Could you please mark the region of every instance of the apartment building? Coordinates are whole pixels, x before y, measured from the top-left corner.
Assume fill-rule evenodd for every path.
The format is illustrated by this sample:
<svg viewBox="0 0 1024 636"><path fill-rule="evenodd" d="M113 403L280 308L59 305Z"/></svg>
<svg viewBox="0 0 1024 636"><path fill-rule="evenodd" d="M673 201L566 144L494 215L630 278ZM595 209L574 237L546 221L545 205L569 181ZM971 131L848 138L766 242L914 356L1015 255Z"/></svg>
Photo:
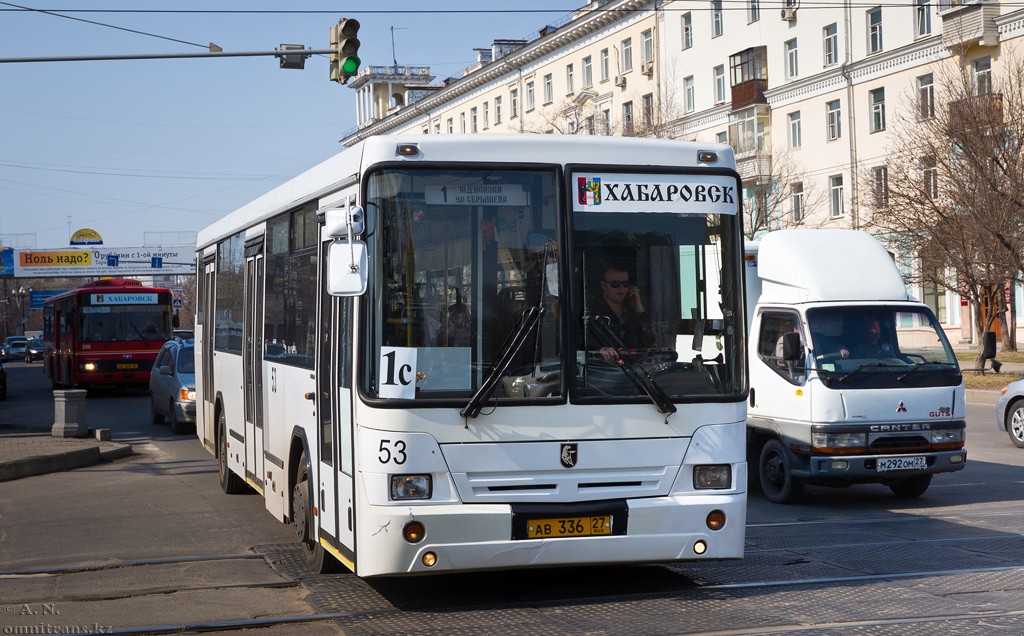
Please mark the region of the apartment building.
<svg viewBox="0 0 1024 636"><path fill-rule="evenodd" d="M341 141L347 145L371 135L387 133L435 134L509 132L548 134L601 134L653 136L733 144L745 187L745 224L751 237L783 226L868 228L872 210L886 194L892 127L935 115L939 75L946 69L966 69L979 92L988 92L1002 59L1024 39L1024 9L997 1L910 0L869 3L793 0L593 0L558 22L539 28L536 40L495 40L460 77L436 82L427 67L366 67L349 86L358 92L357 129ZM971 315L955 292L919 286L916 294L930 305L956 341L972 339ZM899 255L907 271L920 266L911 255ZM1016 289L1017 307L1024 307L1021 289Z"/></svg>

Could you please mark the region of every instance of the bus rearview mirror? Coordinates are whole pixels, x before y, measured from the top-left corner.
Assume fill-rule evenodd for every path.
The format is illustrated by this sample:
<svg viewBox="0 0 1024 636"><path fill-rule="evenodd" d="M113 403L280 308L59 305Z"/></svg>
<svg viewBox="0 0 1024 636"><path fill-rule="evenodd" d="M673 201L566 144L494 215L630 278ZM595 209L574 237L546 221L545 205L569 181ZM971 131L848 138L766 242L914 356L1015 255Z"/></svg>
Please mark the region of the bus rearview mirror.
<svg viewBox="0 0 1024 636"><path fill-rule="evenodd" d="M328 249L328 292L335 296L358 296L364 294L367 288L368 274L368 261L366 243L352 240L347 242L332 242Z"/></svg>

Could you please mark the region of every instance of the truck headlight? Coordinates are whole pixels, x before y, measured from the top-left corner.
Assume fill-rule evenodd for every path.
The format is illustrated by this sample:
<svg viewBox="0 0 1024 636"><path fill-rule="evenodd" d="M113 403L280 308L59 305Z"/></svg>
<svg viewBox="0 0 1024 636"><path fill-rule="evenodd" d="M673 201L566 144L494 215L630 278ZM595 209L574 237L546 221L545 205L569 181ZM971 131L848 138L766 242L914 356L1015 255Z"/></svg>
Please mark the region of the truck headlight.
<svg viewBox="0 0 1024 636"><path fill-rule="evenodd" d="M693 481L695 489L727 489L731 488L731 465L727 464L720 465L699 465L694 467L693 472Z"/></svg>
<svg viewBox="0 0 1024 636"><path fill-rule="evenodd" d="M944 448L957 449L962 447L965 439L965 429L935 429L930 432L930 440L933 448Z"/></svg>
<svg viewBox="0 0 1024 636"><path fill-rule="evenodd" d="M867 437L866 433L836 433L816 432L812 434L812 446L814 451L829 453L847 453L861 451L865 451L867 444Z"/></svg>
<svg viewBox="0 0 1024 636"><path fill-rule="evenodd" d="M432 491L432 482L430 474L424 474L420 475L391 475L390 480L390 492L391 500L421 500L430 498Z"/></svg>

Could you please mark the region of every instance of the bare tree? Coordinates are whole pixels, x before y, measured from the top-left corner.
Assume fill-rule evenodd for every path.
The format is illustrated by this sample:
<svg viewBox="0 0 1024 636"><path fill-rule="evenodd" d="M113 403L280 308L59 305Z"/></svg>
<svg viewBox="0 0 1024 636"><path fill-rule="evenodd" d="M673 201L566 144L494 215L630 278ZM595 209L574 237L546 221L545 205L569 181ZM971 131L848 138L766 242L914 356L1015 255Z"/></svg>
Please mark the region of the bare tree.
<svg viewBox="0 0 1024 636"><path fill-rule="evenodd" d="M754 239L768 231L786 228L805 227L823 217L813 213L820 209L826 201L826 193L815 185L816 181L810 178L790 151L781 147L769 152L758 149L751 157L737 159L742 175L752 172L745 167L751 165L753 174L744 178L744 184L750 196L744 210L744 233L747 239Z"/></svg>
<svg viewBox="0 0 1024 636"><path fill-rule="evenodd" d="M876 170L862 174L866 187L876 194L868 203L872 210L871 227L904 253L917 255L921 265L911 277L936 288L956 290L974 305L975 333L978 343L1006 308L1003 287L1024 266L1024 219L1021 214L1024 197L1024 63L1009 51L1003 54L1001 72L994 74L988 59L977 55L966 47L935 73L934 93L918 87L892 120L886 179L880 180ZM978 367L984 362L979 350Z"/></svg>

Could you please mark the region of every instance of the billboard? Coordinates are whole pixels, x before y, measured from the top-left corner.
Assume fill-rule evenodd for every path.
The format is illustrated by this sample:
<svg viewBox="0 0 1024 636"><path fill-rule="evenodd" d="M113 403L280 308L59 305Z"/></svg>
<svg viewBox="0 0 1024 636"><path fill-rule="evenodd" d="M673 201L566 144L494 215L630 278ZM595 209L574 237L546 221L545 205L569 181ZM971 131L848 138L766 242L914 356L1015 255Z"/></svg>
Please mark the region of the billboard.
<svg viewBox="0 0 1024 636"><path fill-rule="evenodd" d="M195 249L193 245L181 246L139 247L95 247L91 249L61 248L14 249L13 272L15 277L37 278L56 277L126 277L150 275L187 275L195 273Z"/></svg>

